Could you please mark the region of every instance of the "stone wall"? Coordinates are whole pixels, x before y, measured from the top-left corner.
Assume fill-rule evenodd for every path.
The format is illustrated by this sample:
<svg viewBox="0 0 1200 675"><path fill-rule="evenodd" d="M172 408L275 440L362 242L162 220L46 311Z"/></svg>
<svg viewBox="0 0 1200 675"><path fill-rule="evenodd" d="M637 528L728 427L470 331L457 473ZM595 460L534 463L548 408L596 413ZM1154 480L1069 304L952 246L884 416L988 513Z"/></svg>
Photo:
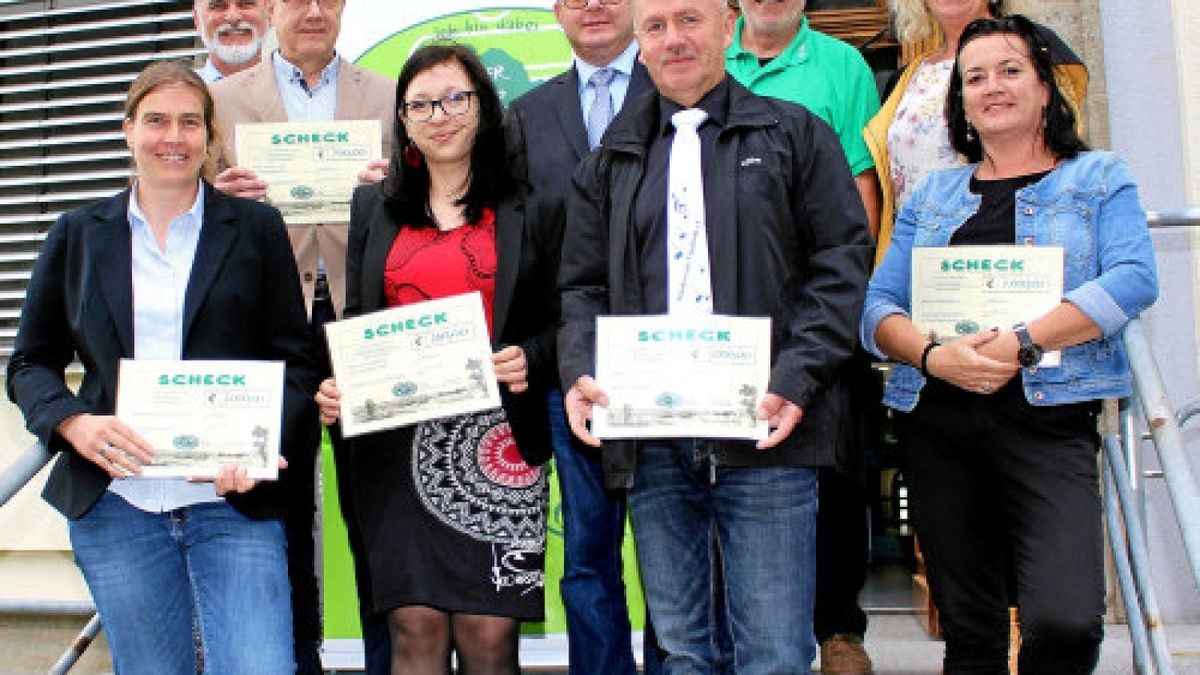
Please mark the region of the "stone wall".
<svg viewBox="0 0 1200 675"><path fill-rule="evenodd" d="M1053 29L1080 57L1087 66L1089 73L1088 96L1084 111L1088 140L1091 145L1097 148L1109 148L1109 123L1102 40L1099 13L1099 0L1037 0L1033 18Z"/></svg>

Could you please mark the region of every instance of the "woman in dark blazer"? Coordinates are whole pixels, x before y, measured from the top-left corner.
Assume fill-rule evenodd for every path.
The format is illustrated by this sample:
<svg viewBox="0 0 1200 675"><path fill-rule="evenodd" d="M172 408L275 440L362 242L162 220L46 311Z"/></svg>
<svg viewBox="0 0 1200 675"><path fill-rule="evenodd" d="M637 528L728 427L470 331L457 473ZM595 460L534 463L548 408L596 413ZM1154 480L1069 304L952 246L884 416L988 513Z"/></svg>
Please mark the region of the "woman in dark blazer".
<svg viewBox="0 0 1200 675"><path fill-rule="evenodd" d="M393 673L445 673L452 647L466 672L517 673L518 621L542 619L546 480L539 466L550 454L546 391L555 383L554 332L557 318L555 280L560 242L556 235L533 230L522 209L512 158L507 157L499 96L475 54L463 45L434 45L415 51L398 76L394 156L384 184L360 188L353 199L347 265L347 316L473 291L481 293L494 347L493 363L502 391L503 409L441 419L350 440L350 469L370 570L375 612L386 612L393 643ZM333 380L326 380L317 395L324 423L338 419L340 394Z"/></svg>
<svg viewBox="0 0 1200 675"><path fill-rule="evenodd" d="M291 621L283 530L275 516L275 484L249 479L245 468L226 464L213 482L136 477L154 450L138 433L113 415L120 359L246 359L283 361L286 370L281 452L313 448L318 427L310 396L316 385L301 291L282 220L275 208L219 194L203 179L215 138L211 100L205 86L186 63L168 62L149 65L132 84L126 103L124 129L137 172L133 187L98 203L63 214L49 232L29 286L7 378L8 395L23 411L29 430L58 455L43 496L67 517L75 556L99 610L118 673L181 673L197 671L193 626L199 629L206 672L292 673ZM84 376L77 393L68 389L63 372L75 358L83 364Z"/></svg>

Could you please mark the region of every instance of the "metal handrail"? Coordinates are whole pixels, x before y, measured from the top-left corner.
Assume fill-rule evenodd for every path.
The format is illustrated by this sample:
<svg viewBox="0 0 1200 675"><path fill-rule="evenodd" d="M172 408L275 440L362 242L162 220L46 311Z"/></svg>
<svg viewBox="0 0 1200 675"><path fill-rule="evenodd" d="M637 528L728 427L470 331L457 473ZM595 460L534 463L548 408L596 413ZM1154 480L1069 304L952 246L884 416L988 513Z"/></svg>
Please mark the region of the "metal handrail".
<svg viewBox="0 0 1200 675"><path fill-rule="evenodd" d="M1147 221L1150 228L1190 227L1200 225L1200 207L1190 207L1181 209L1154 211L1147 212Z"/></svg>
<svg viewBox="0 0 1200 675"><path fill-rule="evenodd" d="M1186 455L1181 427L1192 416L1200 412L1200 404L1187 404L1177 413L1173 410L1141 319L1134 319L1125 326L1122 335L1134 384L1134 395L1121 401L1115 430L1107 428L1102 438L1104 457L1105 518L1122 598L1125 605L1137 673L1172 675L1173 669L1163 621L1152 585L1143 501L1143 478L1151 475L1165 479L1195 583L1200 588L1200 521L1196 512L1200 504L1200 492ZM1200 224L1200 209L1170 215L1154 214L1154 220L1162 227ZM1152 440L1163 470L1152 473L1141 471L1140 451L1143 440ZM1138 433L1134 418L1135 411L1140 411L1149 430L1147 434Z"/></svg>
<svg viewBox="0 0 1200 675"><path fill-rule="evenodd" d="M1130 510L1137 507L1119 440L1113 435L1106 435L1103 440L1105 463L1105 494L1111 496L1106 501L1106 520L1122 593L1128 616L1135 662L1139 673L1156 672L1160 675L1170 675L1174 672L1157 598L1150 576L1148 546L1142 520L1136 515L1131 515ZM1147 670L1147 651L1153 659L1154 671Z"/></svg>
<svg viewBox="0 0 1200 675"><path fill-rule="evenodd" d="M1200 493L1186 453L1181 429L1166 393L1162 378L1140 320L1135 319L1124 328L1123 337L1143 416L1152 435L1177 518L1195 583L1200 587L1200 520L1197 515L1200 510Z"/></svg>
<svg viewBox="0 0 1200 675"><path fill-rule="evenodd" d="M1165 477L1196 585L1200 588L1200 522L1196 513L1200 500L1200 494L1185 453L1181 428L1191 417L1200 413L1200 403L1185 404L1176 414L1172 410L1158 367L1140 319L1133 319L1122 333L1134 382L1134 396L1121 400L1115 428L1106 429L1103 436L1105 519L1119 587L1126 611L1136 672L1143 674L1170 675L1174 673L1163 620L1152 584L1145 520L1143 477ZM1147 212L1147 223L1151 230L1200 226L1200 207L1176 210ZM1139 449L1142 440L1153 440L1162 471L1142 472ZM1133 415L1140 408L1150 432L1144 435L1138 432Z"/></svg>
<svg viewBox="0 0 1200 675"><path fill-rule="evenodd" d="M0 507L6 505L54 456L40 441L32 444L10 465L0 475ZM73 613L81 609L93 612L90 620L48 673L55 675L67 673L77 662L99 633L101 629L101 621L90 605L86 606L80 603L62 603L61 606L41 605L31 607L41 612L48 611ZM18 609L15 605L8 607L9 610Z"/></svg>
<svg viewBox="0 0 1200 675"><path fill-rule="evenodd" d="M1133 576L1131 559L1128 545L1124 537L1122 514L1118 499L1104 499L1104 514L1120 593L1126 612L1128 630L1130 634L1135 670L1139 673L1149 672L1147 657L1151 652L1148 633L1148 621L1142 611ZM1103 475L1106 495L1115 493L1116 489L1111 465L1105 462Z"/></svg>
<svg viewBox="0 0 1200 675"><path fill-rule="evenodd" d="M60 658L48 672L52 675L62 675L68 672L77 662L99 633L101 629L101 621L98 614L94 614L84 628Z"/></svg>
<svg viewBox="0 0 1200 675"><path fill-rule="evenodd" d="M9 466L0 475L0 507L2 507L34 477L51 459L54 455L40 442L36 442L30 446Z"/></svg>
<svg viewBox="0 0 1200 675"><path fill-rule="evenodd" d="M1176 420L1180 427L1182 427L1194 416L1200 413L1200 402L1192 402L1187 404L1186 404L1176 412Z"/></svg>

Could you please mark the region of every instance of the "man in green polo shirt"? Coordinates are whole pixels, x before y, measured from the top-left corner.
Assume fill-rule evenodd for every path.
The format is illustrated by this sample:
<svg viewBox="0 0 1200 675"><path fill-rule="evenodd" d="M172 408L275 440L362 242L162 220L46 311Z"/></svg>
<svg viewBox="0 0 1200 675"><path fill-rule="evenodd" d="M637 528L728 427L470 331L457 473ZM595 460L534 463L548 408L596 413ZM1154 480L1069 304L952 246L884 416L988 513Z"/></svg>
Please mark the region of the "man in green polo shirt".
<svg viewBox="0 0 1200 675"><path fill-rule="evenodd" d="M881 106L873 74L860 53L848 44L810 28L804 15L806 0L741 0L742 17L737 22L733 41L726 51L726 68L730 74L755 94L770 96L801 104L828 123L838 136L865 207L873 235L878 229L879 200L873 162L860 132ZM838 467L820 468L816 541L817 559L814 629L821 646L821 669L823 673L871 673L872 665L863 644L867 618L858 603L858 594L865 580L867 555L866 491L861 458L861 436L855 425L864 417L850 412L871 403L848 391L842 409L848 420L846 452L839 452ZM852 363L860 373L851 374L847 381L870 377L869 360L857 358Z"/></svg>
<svg viewBox="0 0 1200 675"><path fill-rule="evenodd" d="M874 233L879 209L873 162L860 132L881 106L872 72L858 51L846 43L810 28L804 13L806 0L741 0L742 17L738 19L733 42L726 52L726 68L731 75L754 93L779 98L803 105L830 124L839 138L863 200Z"/></svg>

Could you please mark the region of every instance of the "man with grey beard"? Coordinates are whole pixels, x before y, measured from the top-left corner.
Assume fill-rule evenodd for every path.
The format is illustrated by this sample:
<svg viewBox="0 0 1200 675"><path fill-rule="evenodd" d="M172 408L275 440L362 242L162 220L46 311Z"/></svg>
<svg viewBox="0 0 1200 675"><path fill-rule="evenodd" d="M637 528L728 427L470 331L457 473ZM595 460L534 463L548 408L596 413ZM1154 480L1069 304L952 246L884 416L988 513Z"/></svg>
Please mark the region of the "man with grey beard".
<svg viewBox="0 0 1200 675"><path fill-rule="evenodd" d="M268 22L267 11L264 0L195 0L193 8L194 22L204 44L209 51L208 59L198 73L208 84L258 64L261 58L261 51Z"/></svg>

